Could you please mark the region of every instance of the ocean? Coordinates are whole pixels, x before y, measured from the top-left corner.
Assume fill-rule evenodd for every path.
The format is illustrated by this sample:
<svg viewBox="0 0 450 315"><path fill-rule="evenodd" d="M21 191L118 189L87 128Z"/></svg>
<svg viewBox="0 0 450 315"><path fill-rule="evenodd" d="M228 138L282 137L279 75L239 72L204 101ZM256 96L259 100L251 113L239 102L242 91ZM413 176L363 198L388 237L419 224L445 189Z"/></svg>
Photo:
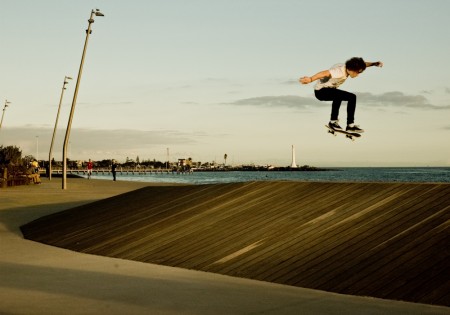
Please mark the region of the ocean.
<svg viewBox="0 0 450 315"><path fill-rule="evenodd" d="M228 171L206 172L199 172L180 174L175 173L143 174L135 174L117 173L117 180L122 181L129 181L173 183L194 184L201 184L224 183L256 181L304 181L327 182L403 182L426 183L450 183L450 167L398 167L366 168L331 168L324 171ZM111 174L99 175L93 174L92 179L112 179Z"/></svg>

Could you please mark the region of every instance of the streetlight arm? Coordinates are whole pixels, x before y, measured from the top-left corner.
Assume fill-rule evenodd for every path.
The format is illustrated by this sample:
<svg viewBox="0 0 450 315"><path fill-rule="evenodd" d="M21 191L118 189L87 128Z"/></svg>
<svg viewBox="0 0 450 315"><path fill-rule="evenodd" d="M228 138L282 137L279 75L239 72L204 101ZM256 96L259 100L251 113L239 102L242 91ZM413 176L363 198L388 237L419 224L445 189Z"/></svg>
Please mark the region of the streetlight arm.
<svg viewBox="0 0 450 315"><path fill-rule="evenodd" d="M11 104L11 102L10 102L6 100L5 99L4 109L3 107L2 117L0 121L0 130L3 122L3 120L5 111L9 104Z"/></svg>

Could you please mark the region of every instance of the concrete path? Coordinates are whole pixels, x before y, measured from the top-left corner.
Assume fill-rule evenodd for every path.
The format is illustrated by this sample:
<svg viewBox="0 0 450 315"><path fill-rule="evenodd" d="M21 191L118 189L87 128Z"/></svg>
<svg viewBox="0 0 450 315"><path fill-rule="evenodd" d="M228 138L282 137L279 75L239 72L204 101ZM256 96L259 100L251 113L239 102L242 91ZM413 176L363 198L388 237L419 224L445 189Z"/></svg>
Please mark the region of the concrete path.
<svg viewBox="0 0 450 315"><path fill-rule="evenodd" d="M18 227L42 216L146 186L149 183L136 183L78 179L68 179L68 190L62 190L60 179L54 179L50 182L45 179L41 185L14 187L0 190L0 314L347 314L450 314L449 308L368 298L349 296L206 273L118 259L83 254L49 246L23 239Z"/></svg>

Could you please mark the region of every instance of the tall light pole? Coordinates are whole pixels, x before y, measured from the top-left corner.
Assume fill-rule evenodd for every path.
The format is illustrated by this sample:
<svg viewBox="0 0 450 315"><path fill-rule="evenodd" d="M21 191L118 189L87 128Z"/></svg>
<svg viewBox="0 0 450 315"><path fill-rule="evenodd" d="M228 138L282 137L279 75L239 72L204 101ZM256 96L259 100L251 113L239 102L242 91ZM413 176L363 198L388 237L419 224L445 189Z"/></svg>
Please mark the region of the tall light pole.
<svg viewBox="0 0 450 315"><path fill-rule="evenodd" d="M6 109L9 105L10 104L12 103L6 100L5 101L5 102L3 110L2 117L0 123L0 130L3 122L4 114Z"/></svg>
<svg viewBox="0 0 450 315"><path fill-rule="evenodd" d="M86 37L83 51L79 70L76 84L72 104L68 124L66 131L63 148L63 172L62 185L62 189L67 189L67 184L66 180L67 176L67 148L69 140L74 111L75 109L78 91L82 73L86 51L89 38L89 36L91 33L91 26L94 21L94 16L103 16L105 15L98 10L100 9L96 9L91 11L90 19L88 21L88 28L86 31Z"/></svg>
<svg viewBox="0 0 450 315"><path fill-rule="evenodd" d="M54 129L50 147L49 154L48 171L49 169L48 179L51 180L52 170L52 156L53 146L57 128L61 106L63 98L64 92L66 89L65 85L69 83L67 80L72 80L72 78L67 76L65 76L62 88L57 114Z"/></svg>
<svg viewBox="0 0 450 315"><path fill-rule="evenodd" d="M36 136L36 159L39 163L39 136Z"/></svg>
<svg viewBox="0 0 450 315"><path fill-rule="evenodd" d="M167 167L165 168L169 169L169 163L170 159L169 148L167 148Z"/></svg>

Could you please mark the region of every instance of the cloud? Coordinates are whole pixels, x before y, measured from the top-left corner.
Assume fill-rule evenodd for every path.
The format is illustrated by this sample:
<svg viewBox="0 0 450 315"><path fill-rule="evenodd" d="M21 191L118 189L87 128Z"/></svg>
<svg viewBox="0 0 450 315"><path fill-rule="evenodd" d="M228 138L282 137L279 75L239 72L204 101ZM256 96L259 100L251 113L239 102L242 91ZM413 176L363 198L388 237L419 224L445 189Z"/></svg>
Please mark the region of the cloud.
<svg viewBox="0 0 450 315"><path fill-rule="evenodd" d="M250 98L242 99L229 103L223 103L227 105L246 106L253 106L276 107L286 107L296 109L308 109L312 106L316 106L318 103L326 105L318 101L314 98L308 97L304 97L292 95L286 95L282 96L266 96Z"/></svg>
<svg viewBox="0 0 450 315"><path fill-rule="evenodd" d="M401 92L396 91L392 92L389 92L377 95L369 93L357 93L358 103L366 105L381 107L389 106L390 107L401 107L432 110L450 109L450 106L438 106L430 104L427 98L422 95L407 95Z"/></svg>
<svg viewBox="0 0 450 315"><path fill-rule="evenodd" d="M437 106L430 103L427 98L422 95L407 95L401 92L395 91L376 95L371 93L357 93L357 99L358 105L365 105L373 107L390 107L407 108L433 110L449 110L450 106ZM266 96L242 99L237 100L230 103L224 103L228 105L245 106L285 107L302 110L308 109L312 106L316 106L320 104L329 106L330 102L321 102L312 97L304 97L293 95L285 95L281 96Z"/></svg>
<svg viewBox="0 0 450 315"><path fill-rule="evenodd" d="M86 106L95 107L106 107L110 108L112 106L117 106L119 107L124 106L129 107L134 105L135 103L131 101L124 101L120 102L99 102L95 103L83 102L77 103L77 106Z"/></svg>
<svg viewBox="0 0 450 315"><path fill-rule="evenodd" d="M445 88L445 92L448 94L450 94L450 88L446 87L448 88Z"/></svg>
<svg viewBox="0 0 450 315"><path fill-rule="evenodd" d="M195 142L187 134L177 131L170 130L158 131L122 130L102 130L80 129L76 129L76 137L82 140L85 146L93 148L98 145L100 139L102 144L105 144L113 148L119 144L124 145L127 147L135 147L159 145L169 144L190 143Z"/></svg>
<svg viewBox="0 0 450 315"><path fill-rule="evenodd" d="M285 81L280 84L284 85L299 85L299 81L297 80L291 79L286 81Z"/></svg>
<svg viewBox="0 0 450 315"><path fill-rule="evenodd" d="M198 139L202 139L206 136L199 133L186 133L174 130L156 130L152 131L130 130L126 129L122 130L104 130L84 129L72 128L70 138L70 143L68 148L69 158L77 159L90 158L98 159L109 158L120 158L126 156L132 156L141 152L152 152L161 151L161 147L165 148L172 146L192 145L198 143ZM49 128L42 128L37 126L2 128L1 140L3 145L15 145L22 149L23 153L26 155L30 154L35 155L39 149L39 158L42 159L48 156L53 130ZM65 130L57 130L53 151L53 156L56 160L60 160L62 152L65 133Z"/></svg>

